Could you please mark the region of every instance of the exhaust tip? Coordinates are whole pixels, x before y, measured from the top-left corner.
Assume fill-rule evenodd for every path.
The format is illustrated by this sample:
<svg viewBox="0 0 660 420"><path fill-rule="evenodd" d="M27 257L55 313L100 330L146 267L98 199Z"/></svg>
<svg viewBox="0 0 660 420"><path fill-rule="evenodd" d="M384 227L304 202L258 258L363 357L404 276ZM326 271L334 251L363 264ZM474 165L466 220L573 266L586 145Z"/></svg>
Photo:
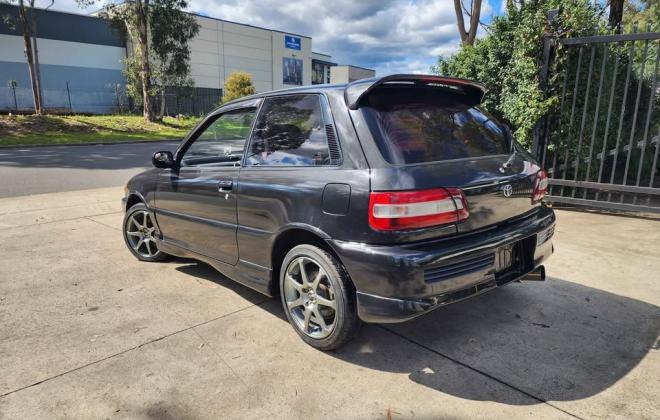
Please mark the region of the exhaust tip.
<svg viewBox="0 0 660 420"><path fill-rule="evenodd" d="M526 281L544 281L546 278L545 268L542 264L539 267L522 277L521 280Z"/></svg>

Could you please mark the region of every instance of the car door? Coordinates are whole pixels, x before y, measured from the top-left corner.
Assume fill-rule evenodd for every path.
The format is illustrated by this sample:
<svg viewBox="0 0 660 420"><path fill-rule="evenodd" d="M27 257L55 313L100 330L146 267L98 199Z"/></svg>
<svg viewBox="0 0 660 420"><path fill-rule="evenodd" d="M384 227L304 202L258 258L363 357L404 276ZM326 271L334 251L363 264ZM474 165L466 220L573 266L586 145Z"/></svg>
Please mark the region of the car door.
<svg viewBox="0 0 660 420"><path fill-rule="evenodd" d="M251 130L256 111L257 102L252 102L250 106L237 108L209 117L178 150L176 156L176 168L162 174L157 182L155 206L156 216L164 241L225 263L234 264L238 261L238 251L236 235L237 223L237 206L238 177L245 144Z"/></svg>
<svg viewBox="0 0 660 420"><path fill-rule="evenodd" d="M240 175L240 194L238 206L238 241L241 252L241 260L263 267L270 267L271 257L269 250L273 240L285 229L294 227L315 230L326 228L333 232L333 226L348 224L348 218L351 183L360 176L355 172L344 170L336 133L326 98L316 92L273 96L265 98L257 118ZM360 182L368 187L368 179L360 178Z"/></svg>

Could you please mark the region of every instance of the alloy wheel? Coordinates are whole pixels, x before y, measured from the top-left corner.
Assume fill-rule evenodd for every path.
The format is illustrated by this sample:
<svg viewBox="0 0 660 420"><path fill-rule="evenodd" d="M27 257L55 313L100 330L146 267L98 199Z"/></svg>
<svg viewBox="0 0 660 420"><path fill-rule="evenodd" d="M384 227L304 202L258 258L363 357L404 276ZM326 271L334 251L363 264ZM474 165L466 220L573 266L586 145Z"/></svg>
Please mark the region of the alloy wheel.
<svg viewBox="0 0 660 420"><path fill-rule="evenodd" d="M125 226L126 234L129 243L133 250L141 256L147 258L152 258L157 256L159 252L156 241L155 234L156 229L151 214L147 211L136 211L130 215Z"/></svg>
<svg viewBox="0 0 660 420"><path fill-rule="evenodd" d="M284 281L284 295L286 306L291 318L302 332L315 339L323 339L331 334L335 326L337 304L333 288L327 273L317 262L308 257L298 257L293 260L287 268Z"/></svg>

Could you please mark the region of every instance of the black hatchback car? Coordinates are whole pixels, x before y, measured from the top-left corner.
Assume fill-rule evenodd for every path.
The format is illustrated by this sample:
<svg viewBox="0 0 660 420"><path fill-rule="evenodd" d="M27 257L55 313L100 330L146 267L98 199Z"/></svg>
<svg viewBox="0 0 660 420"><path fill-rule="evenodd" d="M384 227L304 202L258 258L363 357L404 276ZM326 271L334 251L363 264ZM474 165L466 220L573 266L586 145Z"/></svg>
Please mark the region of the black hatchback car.
<svg viewBox="0 0 660 420"><path fill-rule="evenodd" d="M133 177L126 186L124 232L127 247L141 261L158 261L170 255L193 258L206 262L230 278L267 295L280 296L287 317L298 334L310 345L325 350L336 348L352 337L361 322L386 323L408 320L439 307L520 279L545 279L542 262L553 253L554 212L542 202L548 179L535 160L515 142L508 129L479 108L485 89L473 81L436 76L398 75L357 81L349 84L301 87L255 95L223 105L204 118L181 143L175 153L157 151L152 158L155 168Z"/></svg>

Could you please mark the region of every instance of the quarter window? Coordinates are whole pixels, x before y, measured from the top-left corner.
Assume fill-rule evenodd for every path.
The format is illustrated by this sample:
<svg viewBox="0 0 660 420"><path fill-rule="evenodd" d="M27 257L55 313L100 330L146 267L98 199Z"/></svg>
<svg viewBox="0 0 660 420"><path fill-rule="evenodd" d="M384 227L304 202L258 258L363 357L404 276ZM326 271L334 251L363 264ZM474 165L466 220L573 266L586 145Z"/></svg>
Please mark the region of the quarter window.
<svg viewBox="0 0 660 420"><path fill-rule="evenodd" d="M248 156L246 161L247 165L315 166L332 164L328 147L328 141L321 108L319 95L314 94L306 94L267 98L263 104L257 120L250 145Z"/></svg>
<svg viewBox="0 0 660 420"><path fill-rule="evenodd" d="M224 166L233 165L240 161L243 155L244 149L256 112L254 108L227 112L221 115L207 126L188 148L184 154L182 162L185 166L205 164L214 164Z"/></svg>

